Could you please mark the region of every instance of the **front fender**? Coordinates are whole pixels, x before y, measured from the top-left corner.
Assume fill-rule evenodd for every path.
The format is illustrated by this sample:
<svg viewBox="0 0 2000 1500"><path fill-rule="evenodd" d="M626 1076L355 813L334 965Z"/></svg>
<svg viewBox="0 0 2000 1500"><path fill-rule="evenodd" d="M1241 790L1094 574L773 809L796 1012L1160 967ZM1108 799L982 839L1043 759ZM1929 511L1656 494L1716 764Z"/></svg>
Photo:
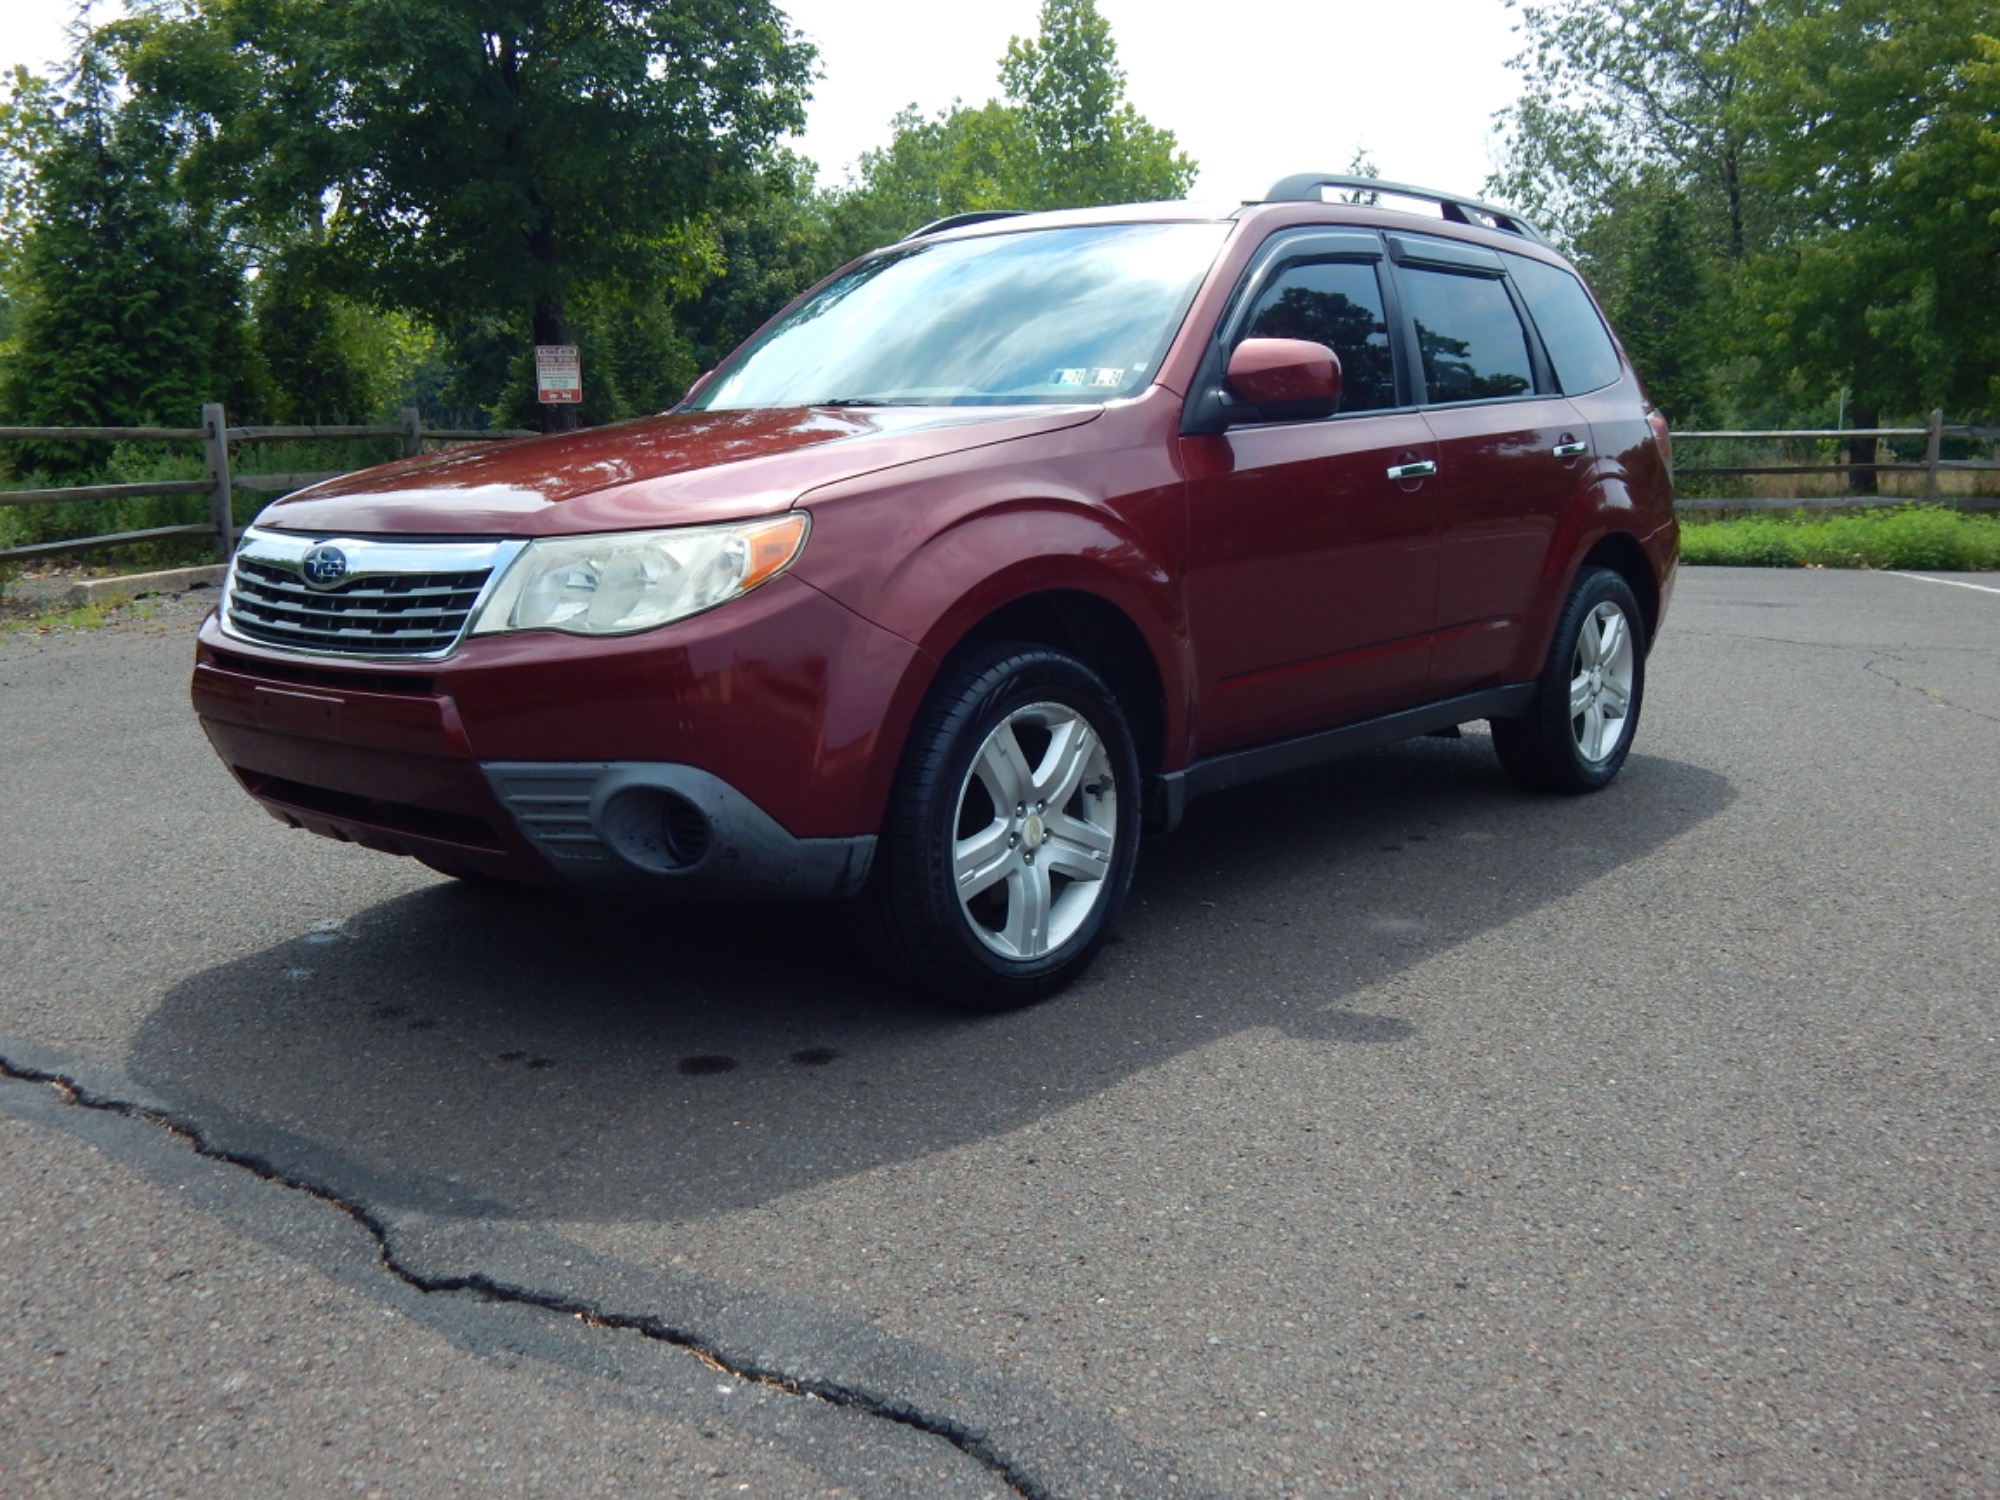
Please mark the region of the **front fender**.
<svg viewBox="0 0 2000 1500"><path fill-rule="evenodd" d="M1187 737L1188 646L1177 589L1169 572L1096 516L1041 504L991 512L953 524L899 561L868 600L866 618L918 646L894 692L878 743L901 746L941 663L986 620L1019 601L1053 594L1088 595L1119 611L1143 639L1162 686L1167 769L1177 769ZM866 798L870 806L886 807L896 770L891 757L876 757Z"/></svg>
<svg viewBox="0 0 2000 1500"><path fill-rule="evenodd" d="M1012 464L994 464L990 449L974 462L960 454L817 492L804 502L813 514L813 537L793 572L855 613L920 648L894 698L884 740L900 745L938 667L982 622L1009 605L1050 592L1088 594L1120 612L1143 639L1163 688L1168 759L1186 744L1188 649L1181 592L1186 530L1184 485L1166 442L1157 439L1155 416L1143 402L1083 427L1022 444ZM880 773L882 806L893 778L892 765Z"/></svg>

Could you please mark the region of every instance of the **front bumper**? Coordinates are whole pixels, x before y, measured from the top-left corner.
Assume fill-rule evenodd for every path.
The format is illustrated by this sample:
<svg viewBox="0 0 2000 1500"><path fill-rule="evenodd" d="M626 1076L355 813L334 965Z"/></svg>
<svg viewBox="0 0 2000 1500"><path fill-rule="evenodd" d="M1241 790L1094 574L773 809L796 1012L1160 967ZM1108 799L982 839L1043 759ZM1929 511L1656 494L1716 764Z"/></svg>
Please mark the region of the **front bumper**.
<svg viewBox="0 0 2000 1500"><path fill-rule="evenodd" d="M663 633L602 643L529 635L469 643L448 661L406 664L335 661L261 647L224 634L212 618L202 629L192 687L193 702L211 745L249 793L281 821L339 840L417 858L438 869L529 883L680 896L813 898L851 895L865 881L879 824L896 694L916 651L803 586L781 579L732 606Z"/></svg>
<svg viewBox="0 0 2000 1500"><path fill-rule="evenodd" d="M634 894L701 897L829 898L855 894L867 878L875 837L798 838L723 779L694 767L657 763L480 762L472 759L449 699L402 699L387 695L310 693L239 679L206 663L196 669L195 700L210 742L250 794L280 821L327 837L421 860L441 870L535 884L564 884ZM332 730L344 736L337 744L314 734Z"/></svg>
<svg viewBox="0 0 2000 1500"><path fill-rule="evenodd" d="M876 839L871 835L836 838L796 838L727 781L694 767L657 763L479 762L452 749L464 740L448 699L376 702L369 694L308 694L257 683L230 682L216 667L197 668L195 699L210 742L254 799L285 824L379 851L410 856L450 873L639 895L818 899L855 894L867 877ZM295 731L303 719L310 730L337 728L347 737L338 745Z"/></svg>

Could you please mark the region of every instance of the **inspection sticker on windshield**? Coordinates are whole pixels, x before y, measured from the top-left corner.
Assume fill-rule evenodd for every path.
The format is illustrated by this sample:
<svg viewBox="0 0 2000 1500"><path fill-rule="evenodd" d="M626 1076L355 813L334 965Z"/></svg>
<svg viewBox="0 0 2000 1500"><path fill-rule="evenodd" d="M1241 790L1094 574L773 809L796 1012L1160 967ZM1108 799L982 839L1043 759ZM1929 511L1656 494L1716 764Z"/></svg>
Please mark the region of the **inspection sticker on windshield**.
<svg viewBox="0 0 2000 1500"><path fill-rule="evenodd" d="M1082 386L1086 384L1088 370L1081 368L1064 368L1054 372L1049 383L1054 386Z"/></svg>
<svg viewBox="0 0 2000 1500"><path fill-rule="evenodd" d="M1113 368L1106 367L1094 369L1090 383L1094 387L1118 387L1123 383L1125 372L1123 367Z"/></svg>

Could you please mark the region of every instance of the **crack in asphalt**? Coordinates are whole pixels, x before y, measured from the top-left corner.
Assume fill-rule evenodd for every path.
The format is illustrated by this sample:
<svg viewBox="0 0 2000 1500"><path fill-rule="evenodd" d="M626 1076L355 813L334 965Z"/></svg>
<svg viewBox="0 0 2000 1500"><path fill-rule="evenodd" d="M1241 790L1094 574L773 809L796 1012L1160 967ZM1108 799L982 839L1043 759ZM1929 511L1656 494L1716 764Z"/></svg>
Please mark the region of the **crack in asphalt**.
<svg viewBox="0 0 2000 1500"><path fill-rule="evenodd" d="M1896 649L1895 644L1884 642L1812 640L1774 635L1703 629L1693 626L1674 629L1673 637L1742 643L1773 644L1836 652L1890 651ZM1987 656L1992 654L1992 647L1972 645L1960 646L1940 645L1923 648L1936 654Z"/></svg>
<svg viewBox="0 0 2000 1500"><path fill-rule="evenodd" d="M1888 682L1898 689L1918 693L1930 701L1991 723L2000 723L2000 718L1957 702L1949 697L1932 689L1903 680L1886 668L1892 664L1900 670L1906 666L1901 660L1893 656L1886 656L1865 663L1866 672Z"/></svg>
<svg viewBox="0 0 2000 1500"><path fill-rule="evenodd" d="M1991 723L2000 723L2000 717L1960 703L1942 693L1902 679L1886 668L1890 663L1901 670L1906 664L1893 654L1885 653L1863 662L1863 670L1901 690L1917 693L1930 701ZM1690 630L1681 633L1712 639L1726 639L1849 653L1883 651L1883 647L1864 644L1800 640L1776 636L1752 636ZM1990 647L1965 646L1938 649L1959 654L1982 656L1990 654Z"/></svg>
<svg viewBox="0 0 2000 1500"><path fill-rule="evenodd" d="M196 1125L149 1106L95 1094L64 1074L15 1063L0 1056L0 1078L50 1087L68 1104L150 1124L182 1141L199 1157L246 1171L264 1181L314 1198L354 1221L374 1240L382 1269L410 1288L426 1295L470 1294L485 1301L531 1307L574 1318L592 1328L628 1332L681 1349L713 1369L740 1380L788 1395L818 1400L938 1437L981 1465L1024 1500L1056 1500L1051 1492L1024 1474L977 1433L947 1419L929 1416L914 1405L823 1380L801 1379L756 1364L734 1362L710 1341L646 1315L617 1313L565 1295L506 1284L477 1273L438 1277L423 1276L400 1263L386 1225L364 1206L328 1188L292 1176L255 1157L211 1146Z"/></svg>

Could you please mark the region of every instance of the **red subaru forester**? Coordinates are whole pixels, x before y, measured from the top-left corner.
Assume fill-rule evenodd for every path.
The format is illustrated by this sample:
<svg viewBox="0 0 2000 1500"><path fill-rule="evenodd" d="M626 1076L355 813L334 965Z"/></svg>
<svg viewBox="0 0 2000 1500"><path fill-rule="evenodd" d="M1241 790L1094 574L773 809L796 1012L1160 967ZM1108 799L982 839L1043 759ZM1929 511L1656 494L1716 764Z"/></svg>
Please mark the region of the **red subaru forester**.
<svg viewBox="0 0 2000 1500"><path fill-rule="evenodd" d="M1577 793L1605 786L1626 758L1677 559L1667 434L1581 280L1538 234L1506 210L1450 195L1307 173L1233 210L1174 204L950 219L847 266L786 308L667 414L605 429L454 451L358 473L276 501L242 537L221 609L202 627L192 697L211 742L248 791L287 824L420 860L445 873L673 896L853 898L868 948L898 980L959 1005L1005 1007L1051 994L1086 967L1127 895L1141 829L1172 829L1191 797L1355 749L1485 718L1506 769L1533 787ZM1410 212L1322 199L1327 187L1394 195Z"/></svg>

